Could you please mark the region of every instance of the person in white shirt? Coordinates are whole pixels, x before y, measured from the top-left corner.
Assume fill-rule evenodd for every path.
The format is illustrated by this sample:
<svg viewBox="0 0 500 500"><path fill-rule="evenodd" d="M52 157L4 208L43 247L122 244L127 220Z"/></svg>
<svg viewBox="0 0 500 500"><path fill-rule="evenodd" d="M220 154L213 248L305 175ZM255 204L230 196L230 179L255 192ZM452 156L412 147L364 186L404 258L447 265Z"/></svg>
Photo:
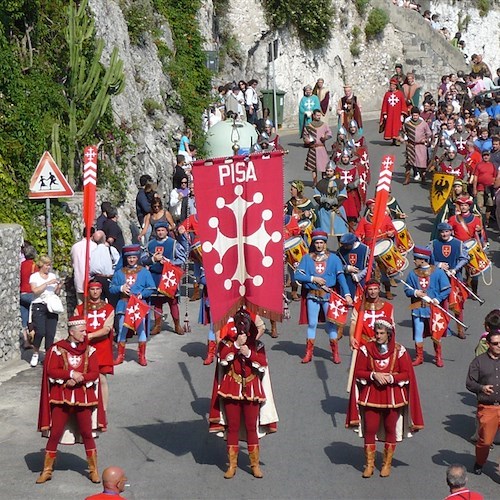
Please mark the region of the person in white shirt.
<svg viewBox="0 0 500 500"><path fill-rule="evenodd" d="M77 297L77 304L81 304L83 301L84 286L85 270L85 263L87 243L86 240L86 229L84 229L83 239L74 244L71 249L71 257L74 274L74 284ZM97 246L95 242L91 240L90 243L90 253ZM91 235L94 233L94 228L92 228Z"/></svg>
<svg viewBox="0 0 500 500"><path fill-rule="evenodd" d="M259 107L259 102L258 95L256 89L258 84L258 80L252 79L247 83L247 88L245 92L245 105L247 120L250 124L256 125L257 121L257 114Z"/></svg>

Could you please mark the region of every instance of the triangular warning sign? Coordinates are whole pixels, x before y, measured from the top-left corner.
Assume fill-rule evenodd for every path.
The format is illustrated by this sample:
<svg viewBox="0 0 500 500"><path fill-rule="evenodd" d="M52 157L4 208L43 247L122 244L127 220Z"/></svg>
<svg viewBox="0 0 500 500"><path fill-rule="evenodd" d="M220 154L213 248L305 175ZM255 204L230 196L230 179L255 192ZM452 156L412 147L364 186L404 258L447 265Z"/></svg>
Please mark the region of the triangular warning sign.
<svg viewBox="0 0 500 500"><path fill-rule="evenodd" d="M65 197L72 197L74 192L52 157L46 150L42 156L31 179L29 189L29 193L28 197L31 199L56 198Z"/></svg>

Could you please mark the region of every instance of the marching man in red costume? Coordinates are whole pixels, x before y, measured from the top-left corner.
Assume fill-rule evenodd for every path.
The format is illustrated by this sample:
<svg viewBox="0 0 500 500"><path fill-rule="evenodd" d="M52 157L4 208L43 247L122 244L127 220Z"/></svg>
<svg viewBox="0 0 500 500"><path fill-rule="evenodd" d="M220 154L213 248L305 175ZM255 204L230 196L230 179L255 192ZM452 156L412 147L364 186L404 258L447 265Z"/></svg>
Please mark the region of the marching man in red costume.
<svg viewBox="0 0 500 500"><path fill-rule="evenodd" d="M381 478L390 475L393 456L397 441L420 429L424 426L416 380L411 359L404 346L396 343L393 322L387 318L380 318L375 323L375 338L360 348L355 367L354 374L356 385L351 390L346 422L346 427L359 425L361 420L364 443L366 463L362 476L367 479L374 474L376 449L375 440L385 441L383 464L380 473ZM383 427L384 435L378 430Z"/></svg>
<svg viewBox="0 0 500 500"><path fill-rule="evenodd" d="M104 409L107 410L109 398L109 389L107 379L107 374L114 374L113 361L112 338L112 332L114 320L114 308L101 298L102 292L102 284L99 282L91 282L88 286L87 319L86 317L87 337L90 344L96 349L99 368L100 390L102 397ZM75 315L83 316L84 312L84 304L82 303L76 307Z"/></svg>
<svg viewBox="0 0 500 500"><path fill-rule="evenodd" d="M363 326L362 330L361 345L364 345L375 337L375 324L378 319L387 318L394 324L394 306L380 297L380 282L375 279L370 279L366 284L365 288L364 299ZM359 345L354 336L356 324L358 317L359 305L353 308L351 320L350 337L350 344L353 349L358 349Z"/></svg>
<svg viewBox="0 0 500 500"><path fill-rule="evenodd" d="M53 468L59 442L73 444L78 436L65 436L70 433L66 426L71 416L76 420L78 430L85 447L89 469L89 477L92 482L99 483L100 479L97 468L97 458L96 447L93 435L93 412L97 411L97 428L105 430L106 418L98 388L99 380L99 365L96 349L87 343L86 322L83 317L73 317L68 320L69 337L53 344L47 353L44 363L39 412L38 429L44 436L49 438L46 448L43 470L35 483L44 483L52 478Z"/></svg>
<svg viewBox="0 0 500 500"><path fill-rule="evenodd" d="M267 359L263 343L257 340L258 330L247 311L241 309L234 315L234 324L229 323L222 329L218 352L219 363L216 369L209 419L210 423L210 432L226 433L229 466L224 476L227 480L235 476L237 468L240 426L243 419L253 477L263 478L259 460L259 433L265 434L276 432L278 420L267 370Z"/></svg>

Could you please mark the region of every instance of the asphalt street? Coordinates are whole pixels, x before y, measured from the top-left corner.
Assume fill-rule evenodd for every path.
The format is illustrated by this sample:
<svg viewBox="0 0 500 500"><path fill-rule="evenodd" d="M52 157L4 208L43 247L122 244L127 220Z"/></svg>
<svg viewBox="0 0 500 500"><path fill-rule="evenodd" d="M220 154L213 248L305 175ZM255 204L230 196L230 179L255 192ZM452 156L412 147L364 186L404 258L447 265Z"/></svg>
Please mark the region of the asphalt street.
<svg viewBox="0 0 500 500"><path fill-rule="evenodd" d="M279 325L279 338L264 337L280 421L278 433L261 440L261 459L264 478L257 480L251 476L246 452L240 453L239 468L233 480L223 480L226 458L224 441L208 433L207 415L215 365L206 367L201 364L206 348L206 327L196 324L199 303L187 303L192 332L182 337L174 334L168 321L163 332L148 343L148 367L136 364L136 342L129 342L126 363L118 367L110 381L109 430L98 439L99 466L118 465L125 469L130 485L124 494L127 499L214 499L218 498L265 499L441 499L448 494L444 473L448 464L459 462L471 468L474 461L474 447L470 440L474 430L475 396L465 390L465 376L487 312L498 306L500 250L498 230L490 230L494 285L487 287L481 282L480 293L486 302L482 307L476 302L467 302L465 320L469 326L466 341L451 336L443 340L444 368L439 369L432 362L433 351L429 339L425 344L425 363L416 368L426 428L397 446L391 477L361 479L364 461L362 440L352 431L344 428L347 403L346 383L351 351L345 338L340 343L342 365L332 364L326 333L318 332L314 361L306 365L299 363L305 347L305 328L298 325L299 304L291 303L291 319ZM45 442L36 431L42 366L30 369L28 352L23 359L0 369L0 499L81 499L101 489L87 480L84 446L60 447L52 482L36 486L35 481L42 467ZM392 190L408 217L407 221L414 240L421 245L427 244L433 218L428 199L428 190L415 183L403 187L403 147L389 147L378 134L376 122L367 122L365 128L373 172L369 195L373 193L382 154L394 153L397 158ZM289 151L285 159L285 199L289 197L289 182L294 178L310 181L310 174L302 169L306 153L296 132L285 132L280 140ZM498 498L500 478L494 470L500 456L498 446L492 450L482 476L469 475L469 486L490 498ZM398 340L413 354L409 302L399 286L394 301ZM376 464L380 466L382 448L379 444ZM312 188L306 187L305 196L312 196ZM330 249L336 249L336 242L330 240Z"/></svg>

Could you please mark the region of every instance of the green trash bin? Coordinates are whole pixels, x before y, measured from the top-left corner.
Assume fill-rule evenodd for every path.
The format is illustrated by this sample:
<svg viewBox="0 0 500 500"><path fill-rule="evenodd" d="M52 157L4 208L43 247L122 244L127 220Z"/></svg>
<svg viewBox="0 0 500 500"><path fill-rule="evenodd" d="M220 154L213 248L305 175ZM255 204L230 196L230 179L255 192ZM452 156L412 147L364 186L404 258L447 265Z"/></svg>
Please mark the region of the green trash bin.
<svg viewBox="0 0 500 500"><path fill-rule="evenodd" d="M287 92L280 90L276 90L277 117L277 120L274 120L275 112L274 114L274 110L273 89L261 89L262 98L261 96L262 108L269 108L271 112L271 120L276 121L279 127L283 124L284 102L284 97Z"/></svg>

